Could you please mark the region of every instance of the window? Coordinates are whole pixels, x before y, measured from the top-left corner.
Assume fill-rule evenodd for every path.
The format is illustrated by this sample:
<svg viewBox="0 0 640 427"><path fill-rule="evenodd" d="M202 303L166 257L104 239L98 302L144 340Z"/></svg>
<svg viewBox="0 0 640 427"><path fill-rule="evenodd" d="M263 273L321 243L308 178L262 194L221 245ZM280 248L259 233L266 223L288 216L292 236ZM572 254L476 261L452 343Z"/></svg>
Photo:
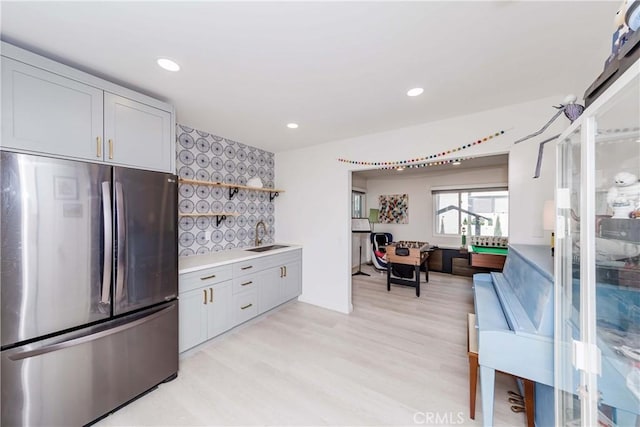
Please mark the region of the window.
<svg viewBox="0 0 640 427"><path fill-rule="evenodd" d="M361 218L365 217L365 193L358 191L352 191L352 218Z"/></svg>
<svg viewBox="0 0 640 427"><path fill-rule="evenodd" d="M508 236L508 189L504 187L491 188L466 189L454 190L432 190L434 205L434 220L435 234L444 235L460 235L464 233L468 235L497 236Z"/></svg>

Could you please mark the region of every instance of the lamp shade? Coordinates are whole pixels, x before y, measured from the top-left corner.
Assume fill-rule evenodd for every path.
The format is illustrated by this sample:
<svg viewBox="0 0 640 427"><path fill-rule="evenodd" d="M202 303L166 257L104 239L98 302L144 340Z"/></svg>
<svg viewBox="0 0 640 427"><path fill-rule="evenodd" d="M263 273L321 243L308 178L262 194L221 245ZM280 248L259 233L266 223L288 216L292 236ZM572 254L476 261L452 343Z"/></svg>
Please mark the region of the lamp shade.
<svg viewBox="0 0 640 427"><path fill-rule="evenodd" d="M373 209L373 208L369 210L369 221L372 223L378 223L379 221L379 209Z"/></svg>
<svg viewBox="0 0 640 427"><path fill-rule="evenodd" d="M544 202L543 215L543 229L549 231L555 230L555 205L554 200L547 200Z"/></svg>

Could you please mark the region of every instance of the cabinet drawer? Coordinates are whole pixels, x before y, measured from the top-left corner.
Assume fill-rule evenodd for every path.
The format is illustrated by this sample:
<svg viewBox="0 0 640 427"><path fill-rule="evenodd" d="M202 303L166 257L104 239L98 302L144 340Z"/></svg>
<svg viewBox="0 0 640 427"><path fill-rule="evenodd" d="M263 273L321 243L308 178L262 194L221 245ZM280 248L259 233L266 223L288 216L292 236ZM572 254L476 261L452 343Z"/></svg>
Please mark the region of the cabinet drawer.
<svg viewBox="0 0 640 427"><path fill-rule="evenodd" d="M278 265L282 264L284 265L285 264L297 262L301 262L302 258L302 250L300 249L299 249L287 252L277 255Z"/></svg>
<svg viewBox="0 0 640 427"><path fill-rule="evenodd" d="M232 275L232 270L231 266L223 266L219 267L209 268L190 273L180 274L179 279L179 292L184 292L201 287L207 286L225 281L231 279Z"/></svg>
<svg viewBox="0 0 640 427"><path fill-rule="evenodd" d="M258 285L259 280L260 280L258 275L249 275L233 279L233 294L236 294L249 291L255 291Z"/></svg>
<svg viewBox="0 0 640 427"><path fill-rule="evenodd" d="M241 293L233 296L233 312L234 324L240 324L254 317L258 314L257 308L257 292L253 291Z"/></svg>
<svg viewBox="0 0 640 427"><path fill-rule="evenodd" d="M257 258L239 262L233 264L233 276L238 277L248 275L264 269L266 268L267 264L264 258Z"/></svg>

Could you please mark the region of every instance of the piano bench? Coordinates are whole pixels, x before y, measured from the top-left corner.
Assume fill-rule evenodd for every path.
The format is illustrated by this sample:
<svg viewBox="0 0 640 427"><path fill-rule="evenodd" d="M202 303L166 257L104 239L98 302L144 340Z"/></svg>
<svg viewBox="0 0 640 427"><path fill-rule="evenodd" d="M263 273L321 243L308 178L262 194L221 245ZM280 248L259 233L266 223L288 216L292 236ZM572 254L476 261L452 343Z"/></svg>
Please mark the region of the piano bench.
<svg viewBox="0 0 640 427"><path fill-rule="evenodd" d="M475 413L478 377L478 332L476 326L476 315L472 313L468 313L468 325L467 344L469 367L469 386L470 418L475 421ZM525 413L528 427L534 427L535 401L535 382L527 379L522 378L524 389Z"/></svg>

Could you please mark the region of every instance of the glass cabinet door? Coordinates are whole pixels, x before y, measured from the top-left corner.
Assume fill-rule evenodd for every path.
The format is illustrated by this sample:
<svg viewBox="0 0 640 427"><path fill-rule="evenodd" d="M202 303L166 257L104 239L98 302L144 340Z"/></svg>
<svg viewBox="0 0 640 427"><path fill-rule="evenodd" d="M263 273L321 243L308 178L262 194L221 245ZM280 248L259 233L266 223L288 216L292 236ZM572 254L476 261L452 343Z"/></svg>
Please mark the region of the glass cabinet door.
<svg viewBox="0 0 640 427"><path fill-rule="evenodd" d="M555 250L556 264L556 365L556 419L565 421L565 425L579 424L581 413L580 401L577 397L579 381L579 374L572 362L573 341L580 339L580 202L581 176L580 172L581 138L580 127L559 143L558 168L557 174L558 186L557 196L558 226L556 231L557 245Z"/></svg>
<svg viewBox="0 0 640 427"><path fill-rule="evenodd" d="M588 198L593 204L589 221L594 225L591 245L595 250L593 270L595 313L590 313L590 317L595 317L595 343L601 355L601 369L597 379L599 421L608 424L622 426L635 426L640 409L640 184L640 93L639 78L635 78L623 91L595 115L595 141L591 149L594 160L593 184Z"/></svg>
<svg viewBox="0 0 640 427"><path fill-rule="evenodd" d="M626 72L585 111L579 121L564 133L558 145L556 205L557 209L556 233L557 247L555 266L556 282L556 339L555 358L556 414L559 425L578 426L640 426L640 60Z"/></svg>

